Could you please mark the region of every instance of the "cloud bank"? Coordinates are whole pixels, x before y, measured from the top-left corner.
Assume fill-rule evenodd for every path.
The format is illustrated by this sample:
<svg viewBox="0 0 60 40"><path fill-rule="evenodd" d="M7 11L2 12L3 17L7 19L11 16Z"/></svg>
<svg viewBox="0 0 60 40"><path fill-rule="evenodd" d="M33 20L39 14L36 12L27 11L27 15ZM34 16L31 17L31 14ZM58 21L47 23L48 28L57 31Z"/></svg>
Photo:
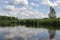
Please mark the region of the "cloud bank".
<svg viewBox="0 0 60 40"><path fill-rule="evenodd" d="M49 0L43 0L45 1L42 0L42 4L45 5L55 7L60 7L60 0L56 0L53 2L52 2Z"/></svg>
<svg viewBox="0 0 60 40"><path fill-rule="evenodd" d="M52 2L49 0L42 0L42 3L41 0L30 0L33 2L31 2L28 0L0 0L0 15L11 16L18 17L16 18L23 19L31 19L29 18L34 19L41 18L39 19L44 18L48 18L48 14L44 12L43 12L40 11L41 7L40 9L40 5L42 8L42 11L44 10L43 7L45 6L41 6L41 5L51 6L56 7L60 7L60 0L56 0L53 2ZM46 9L47 8L45 8L45 9ZM47 12L47 11L46 10L46 12Z"/></svg>

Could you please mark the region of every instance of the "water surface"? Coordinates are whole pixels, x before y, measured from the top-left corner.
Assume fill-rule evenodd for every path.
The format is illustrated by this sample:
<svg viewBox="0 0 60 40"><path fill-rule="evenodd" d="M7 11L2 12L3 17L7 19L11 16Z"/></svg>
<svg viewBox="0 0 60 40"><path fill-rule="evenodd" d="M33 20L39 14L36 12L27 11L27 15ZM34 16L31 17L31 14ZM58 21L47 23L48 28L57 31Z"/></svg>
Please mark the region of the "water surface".
<svg viewBox="0 0 60 40"><path fill-rule="evenodd" d="M0 27L0 40L53 40L51 39L56 40L60 40L60 30L55 30L43 28L28 28L24 26L18 26L14 27L2 27L4 28Z"/></svg>

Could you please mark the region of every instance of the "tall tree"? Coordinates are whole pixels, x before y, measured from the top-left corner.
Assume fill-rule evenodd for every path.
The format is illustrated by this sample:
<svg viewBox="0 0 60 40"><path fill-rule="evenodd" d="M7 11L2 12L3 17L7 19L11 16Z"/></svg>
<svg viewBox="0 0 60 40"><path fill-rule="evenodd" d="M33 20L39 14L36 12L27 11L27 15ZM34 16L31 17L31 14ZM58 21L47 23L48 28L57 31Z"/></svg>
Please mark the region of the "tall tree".
<svg viewBox="0 0 60 40"><path fill-rule="evenodd" d="M56 18L56 13L54 8L52 7L50 7L49 19L50 18Z"/></svg>

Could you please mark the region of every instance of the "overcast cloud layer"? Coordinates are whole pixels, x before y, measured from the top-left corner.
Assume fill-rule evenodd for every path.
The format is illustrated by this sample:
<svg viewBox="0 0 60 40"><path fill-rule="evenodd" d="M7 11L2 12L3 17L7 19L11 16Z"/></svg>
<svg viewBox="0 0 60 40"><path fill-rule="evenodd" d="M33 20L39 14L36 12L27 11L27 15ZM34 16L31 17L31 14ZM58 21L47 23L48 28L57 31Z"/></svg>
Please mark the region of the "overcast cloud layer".
<svg viewBox="0 0 60 40"><path fill-rule="evenodd" d="M0 15L7 16L12 16L16 17L20 19L28 19L33 18L31 19L36 18L36 19L38 18L42 19L40 18L47 18L48 17L49 9L50 6L54 7L56 11L57 15L57 17L60 17L59 14L60 16L59 12L60 13L59 9L60 11L60 0L52 0L54 1L50 0L0 0Z"/></svg>

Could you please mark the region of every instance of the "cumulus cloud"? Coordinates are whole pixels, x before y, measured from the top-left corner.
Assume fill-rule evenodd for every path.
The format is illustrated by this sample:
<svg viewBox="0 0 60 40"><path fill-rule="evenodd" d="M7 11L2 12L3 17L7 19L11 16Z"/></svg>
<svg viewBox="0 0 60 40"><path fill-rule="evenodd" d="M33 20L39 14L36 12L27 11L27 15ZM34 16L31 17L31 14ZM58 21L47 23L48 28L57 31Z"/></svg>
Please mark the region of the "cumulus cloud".
<svg viewBox="0 0 60 40"><path fill-rule="evenodd" d="M8 1L10 5L22 5L27 6L28 4L28 0L10 0L12 1Z"/></svg>
<svg viewBox="0 0 60 40"><path fill-rule="evenodd" d="M3 12L0 12L0 16L8 16L8 14Z"/></svg>
<svg viewBox="0 0 60 40"><path fill-rule="evenodd" d="M17 17L18 16L17 13L13 12L11 12L7 15L10 16Z"/></svg>
<svg viewBox="0 0 60 40"><path fill-rule="evenodd" d="M27 7L17 8L15 6L11 5L6 5L6 7L4 9L10 12L6 12L2 13L6 16L11 16L18 17L20 19L38 19L39 17L39 19L43 18L47 18L49 16L47 15L42 13L37 10L28 10ZM5 14L6 14L7 15L5 15Z"/></svg>
<svg viewBox="0 0 60 40"><path fill-rule="evenodd" d="M60 6L60 0L56 0L56 3L59 8Z"/></svg>
<svg viewBox="0 0 60 40"><path fill-rule="evenodd" d="M33 5L31 6L39 7L39 5L33 2L29 4Z"/></svg>
<svg viewBox="0 0 60 40"><path fill-rule="evenodd" d="M60 7L60 0L56 0L53 2L52 2L49 0L43 0L45 1L42 0L42 4L45 5L55 7Z"/></svg>
<svg viewBox="0 0 60 40"><path fill-rule="evenodd" d="M57 18L60 18L60 12L59 12L56 14Z"/></svg>
<svg viewBox="0 0 60 40"><path fill-rule="evenodd" d="M1 3L12 5L20 5L27 6L28 4L28 0L0 0L0 4Z"/></svg>
<svg viewBox="0 0 60 40"><path fill-rule="evenodd" d="M7 5L3 8L6 10L10 10L11 11L15 10L15 6L13 5Z"/></svg>
<svg viewBox="0 0 60 40"><path fill-rule="evenodd" d="M53 7L58 5L54 2L53 4L50 0L45 0L41 2L43 3L41 4L44 4L48 6L53 6Z"/></svg>
<svg viewBox="0 0 60 40"><path fill-rule="evenodd" d="M19 4L28 5L28 1L26 0L14 0L16 4Z"/></svg>
<svg viewBox="0 0 60 40"><path fill-rule="evenodd" d="M32 11L28 10L24 10L26 11L21 12L18 17L22 18L23 19L39 19L44 18L48 18L48 15L42 13L36 10Z"/></svg>
<svg viewBox="0 0 60 40"><path fill-rule="evenodd" d="M19 16L20 14L23 15L24 11L28 8L25 6L21 8L18 8L13 5L6 5L3 9L7 15L7 16L14 16L15 17ZM25 17L23 16L22 18ZM3 14L4 14L4 13ZM8 14L7 13L8 13ZM21 13L22 13L22 14ZM24 15L25 15L25 14ZM6 15L5 16L6 16ZM19 18L19 17L18 18Z"/></svg>
<svg viewBox="0 0 60 40"><path fill-rule="evenodd" d="M17 17L17 13L13 12L0 12L0 16L8 16L13 17Z"/></svg>
<svg viewBox="0 0 60 40"><path fill-rule="evenodd" d="M40 18L41 19L41 18L45 18L49 16L40 12L38 10L29 10L29 7L28 7L28 0L10 0L9 2L8 0L4 1L6 4L4 4L5 7L3 7L3 9L4 11L2 11L1 15L5 15L5 16L14 16L14 17L18 17L19 19L30 19L31 18L31 19L37 19L37 18ZM39 5L37 4L32 2L31 4L32 5L30 9L32 9L32 6L36 6L36 7L39 7ZM19 7L20 5L24 5L25 6ZM19 5L19 6L16 5ZM4 12L5 11L5 12Z"/></svg>

